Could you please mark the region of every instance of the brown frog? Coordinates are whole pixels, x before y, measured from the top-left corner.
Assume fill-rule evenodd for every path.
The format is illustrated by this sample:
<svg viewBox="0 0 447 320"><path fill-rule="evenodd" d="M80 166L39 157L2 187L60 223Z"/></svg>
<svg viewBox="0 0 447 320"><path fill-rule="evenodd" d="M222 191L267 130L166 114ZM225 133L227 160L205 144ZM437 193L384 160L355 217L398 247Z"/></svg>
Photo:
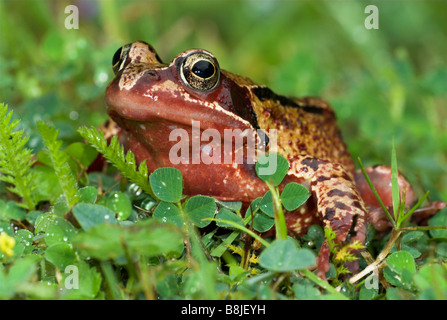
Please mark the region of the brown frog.
<svg viewBox="0 0 447 320"><path fill-rule="evenodd" d="M268 151L271 143L269 133L276 128L277 152L289 160L290 168L280 188L290 182L298 182L308 187L312 195L305 205L292 212L286 212L286 220L289 231L299 235L304 234L309 226L316 223L329 226L337 232L337 240L341 243L357 240L364 242L367 218L365 204L354 183L354 164L341 137L334 112L326 101L316 98L289 98L275 93L267 87L257 85L248 79L220 69L218 62L210 52L198 49L188 50L179 54L168 64L163 63L152 46L144 42L138 41L119 48L113 59L113 68L116 76L106 89L106 102L109 114L121 129L119 138L125 147L132 150L138 162L147 160L148 169L152 171L159 167L175 167L182 171L184 179L184 193L190 195L200 194L213 196L218 199L249 203L256 198L264 195L268 189L265 183L256 176L254 164L245 157L243 162L199 163L192 161L194 157L193 139L186 140L187 156L173 161L173 149L178 150L179 137L185 134L189 136L212 129L223 138L215 142L214 147L224 146L226 129L241 132L264 132L266 137L257 140L257 146ZM329 252L326 241L320 250L318 262L318 273L322 278L329 267ZM225 148L206 148L209 138L202 141L202 145L195 152L211 155L221 154L220 160L225 158ZM174 130L179 133L176 139L169 139ZM407 202L411 201L411 193L407 191ZM408 183L403 179L402 186ZM245 143L244 150L249 147Z"/></svg>

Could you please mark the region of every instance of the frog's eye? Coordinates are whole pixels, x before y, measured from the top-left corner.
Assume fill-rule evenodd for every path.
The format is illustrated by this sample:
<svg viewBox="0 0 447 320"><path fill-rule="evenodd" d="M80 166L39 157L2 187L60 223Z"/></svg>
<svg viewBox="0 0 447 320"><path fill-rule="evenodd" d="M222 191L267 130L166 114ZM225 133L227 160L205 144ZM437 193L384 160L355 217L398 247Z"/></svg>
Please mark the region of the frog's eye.
<svg viewBox="0 0 447 320"><path fill-rule="evenodd" d="M115 53L112 60L112 65L114 73L116 74L121 70L122 70L124 66L128 56L128 53L131 47L131 44L127 44L118 49Z"/></svg>
<svg viewBox="0 0 447 320"><path fill-rule="evenodd" d="M184 59L181 63L179 72L182 80L185 84L193 89L203 91L209 91L217 87L220 76L219 66L217 60L211 55L205 52L194 52L184 58Z"/></svg>

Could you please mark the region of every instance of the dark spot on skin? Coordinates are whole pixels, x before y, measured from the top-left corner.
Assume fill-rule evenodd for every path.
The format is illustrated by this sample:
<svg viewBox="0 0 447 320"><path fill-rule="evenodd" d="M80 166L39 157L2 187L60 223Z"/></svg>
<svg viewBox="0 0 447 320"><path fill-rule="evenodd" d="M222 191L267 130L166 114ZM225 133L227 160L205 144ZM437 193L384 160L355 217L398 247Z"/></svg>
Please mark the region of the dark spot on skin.
<svg viewBox="0 0 447 320"><path fill-rule="evenodd" d="M305 106L300 108L308 113L319 114L321 114L319 115L323 114L323 110L321 108L314 106Z"/></svg>
<svg viewBox="0 0 447 320"><path fill-rule="evenodd" d="M330 197L338 196L340 197L344 197L347 193L338 189L334 189L330 191L326 194Z"/></svg>
<svg viewBox="0 0 447 320"><path fill-rule="evenodd" d="M324 218L328 220L332 220L334 218L335 214L335 209L333 208L326 208L325 214Z"/></svg>
<svg viewBox="0 0 447 320"><path fill-rule="evenodd" d="M353 201L351 205L359 209L362 209L362 207L359 201Z"/></svg>
<svg viewBox="0 0 447 320"><path fill-rule="evenodd" d="M320 160L313 158L305 158L305 159L301 161L301 165L302 164L306 166L309 166L311 168L315 171L318 169L320 162Z"/></svg>
<svg viewBox="0 0 447 320"><path fill-rule="evenodd" d="M334 196L343 197L347 197L350 199L357 199L357 196L354 194L350 192L346 192L338 189L334 189L330 191L326 194L330 197L336 197Z"/></svg>
<svg viewBox="0 0 447 320"><path fill-rule="evenodd" d="M341 177L342 178L345 180L352 181L352 180L349 175L348 175L345 171Z"/></svg>
<svg viewBox="0 0 447 320"><path fill-rule="evenodd" d="M318 184L318 183L326 181L331 179L331 177L323 176L318 177L317 179L312 181L311 184L313 186Z"/></svg>
<svg viewBox="0 0 447 320"><path fill-rule="evenodd" d="M278 101L281 105L293 107L300 108L304 111L309 113L318 114L323 114L323 110L321 107L309 105L301 106L293 100L281 95L276 94L270 89L266 87L254 87L252 90L257 97L262 101L270 99L271 100Z"/></svg>
<svg viewBox="0 0 447 320"><path fill-rule="evenodd" d="M349 210L350 208L350 207L341 202L335 201L334 203L335 207L341 210Z"/></svg>
<svg viewBox="0 0 447 320"><path fill-rule="evenodd" d="M334 173L329 177L332 179L338 179L340 176L338 174Z"/></svg>

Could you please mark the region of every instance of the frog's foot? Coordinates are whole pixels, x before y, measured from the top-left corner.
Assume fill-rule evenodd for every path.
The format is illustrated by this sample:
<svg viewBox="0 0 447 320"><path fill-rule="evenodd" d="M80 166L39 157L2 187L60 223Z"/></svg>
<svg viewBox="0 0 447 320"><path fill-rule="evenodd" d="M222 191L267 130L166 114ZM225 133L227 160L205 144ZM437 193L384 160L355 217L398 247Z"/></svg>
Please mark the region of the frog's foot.
<svg viewBox="0 0 447 320"><path fill-rule="evenodd" d="M447 207L447 203L446 203L442 201L434 201L425 206L426 207L420 208L415 210L411 218L412 222L416 223L418 225L426 225L429 218L430 218L434 215L439 211Z"/></svg>
<svg viewBox="0 0 447 320"><path fill-rule="evenodd" d="M325 228L329 227L336 232L336 242L342 244L347 244L353 241L357 240L364 244L366 231L366 211L362 200L358 192L352 179L342 166L337 164L307 156L303 156L292 162L291 167L293 174L300 178L310 181L310 189L312 194L316 201L317 207L317 213ZM324 279L324 275L329 269L330 253L326 240L319 252L317 263L317 274Z"/></svg>
<svg viewBox="0 0 447 320"><path fill-rule="evenodd" d="M367 221L373 224L374 228L379 232L384 232L389 230L392 226L387 216L381 207L379 202L371 190L362 172L359 169L355 174L355 179L357 188L368 209L367 217ZM393 212L391 177L391 168L386 166L372 166L365 169L371 181L385 206L389 212ZM442 209L446 207L446 203L439 201L435 201L415 211L412 216L412 221L419 225L423 225L432 216ZM405 206L409 207L416 202L416 196L410 184L403 175L398 174L398 181L400 192L405 191Z"/></svg>

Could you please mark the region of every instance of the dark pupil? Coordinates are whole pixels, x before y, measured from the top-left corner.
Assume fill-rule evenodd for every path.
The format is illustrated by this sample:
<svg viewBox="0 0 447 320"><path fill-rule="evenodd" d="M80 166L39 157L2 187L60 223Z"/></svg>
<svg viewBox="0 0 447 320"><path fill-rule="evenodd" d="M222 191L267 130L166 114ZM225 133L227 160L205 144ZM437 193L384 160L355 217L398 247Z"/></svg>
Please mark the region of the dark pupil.
<svg viewBox="0 0 447 320"><path fill-rule="evenodd" d="M192 72L196 75L204 79L211 77L214 73L215 72L214 67L211 63L205 60L202 60L195 63L192 69Z"/></svg>
<svg viewBox="0 0 447 320"><path fill-rule="evenodd" d="M117 64L119 61L121 57L122 47L118 49L115 53L113 57L112 64L113 66Z"/></svg>

